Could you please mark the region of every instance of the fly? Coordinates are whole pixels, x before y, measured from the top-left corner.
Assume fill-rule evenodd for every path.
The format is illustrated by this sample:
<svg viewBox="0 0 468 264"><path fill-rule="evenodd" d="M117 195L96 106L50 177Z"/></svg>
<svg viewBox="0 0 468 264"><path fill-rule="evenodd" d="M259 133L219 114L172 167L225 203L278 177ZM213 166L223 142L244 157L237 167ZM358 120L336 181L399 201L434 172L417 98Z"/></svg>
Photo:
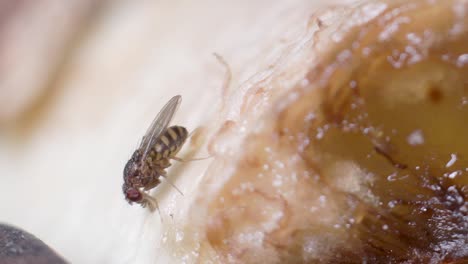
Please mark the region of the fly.
<svg viewBox="0 0 468 264"><path fill-rule="evenodd" d="M144 136L141 143L124 168L124 182L122 187L125 198L130 204L137 203L143 207L147 207L152 211L159 208L157 200L148 194L149 191L157 186L161 183L160 177L166 178L167 174L166 169L171 166L170 160L182 160L174 156L180 151L188 136L188 132L186 128L181 126L168 126L172 119L182 99L179 94L170 99L157 115ZM174 185L173 186L180 192Z"/></svg>

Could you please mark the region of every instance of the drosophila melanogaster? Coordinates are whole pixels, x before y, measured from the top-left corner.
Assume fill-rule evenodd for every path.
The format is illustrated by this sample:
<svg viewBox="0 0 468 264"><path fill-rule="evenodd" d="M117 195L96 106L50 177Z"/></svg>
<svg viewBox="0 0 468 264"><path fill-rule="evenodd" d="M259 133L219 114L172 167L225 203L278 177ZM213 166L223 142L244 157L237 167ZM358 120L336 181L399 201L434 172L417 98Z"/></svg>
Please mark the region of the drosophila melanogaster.
<svg viewBox="0 0 468 264"><path fill-rule="evenodd" d="M134 202L138 203L144 207L148 206L151 211L159 209L156 199L150 196L147 192L158 185L160 182L160 177L166 177L166 173L165 169L171 165L170 159L181 160L175 157L188 137L187 129L181 126L168 126L174 115L181 101L181 96L177 95L169 100L156 117L144 136L140 145L127 163L124 170L124 177L123 192L127 201L131 204Z"/></svg>

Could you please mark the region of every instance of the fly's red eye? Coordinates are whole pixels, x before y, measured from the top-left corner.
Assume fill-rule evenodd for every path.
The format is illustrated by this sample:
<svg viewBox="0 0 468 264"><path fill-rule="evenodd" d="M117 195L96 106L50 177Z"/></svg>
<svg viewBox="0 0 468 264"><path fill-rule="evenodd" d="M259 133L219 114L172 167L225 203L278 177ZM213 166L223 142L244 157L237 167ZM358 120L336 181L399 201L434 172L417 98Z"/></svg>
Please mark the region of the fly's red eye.
<svg viewBox="0 0 468 264"><path fill-rule="evenodd" d="M142 195L141 194L138 190L134 188L131 188L126 191L126 198L131 201L133 202L137 202L141 200L142 199Z"/></svg>

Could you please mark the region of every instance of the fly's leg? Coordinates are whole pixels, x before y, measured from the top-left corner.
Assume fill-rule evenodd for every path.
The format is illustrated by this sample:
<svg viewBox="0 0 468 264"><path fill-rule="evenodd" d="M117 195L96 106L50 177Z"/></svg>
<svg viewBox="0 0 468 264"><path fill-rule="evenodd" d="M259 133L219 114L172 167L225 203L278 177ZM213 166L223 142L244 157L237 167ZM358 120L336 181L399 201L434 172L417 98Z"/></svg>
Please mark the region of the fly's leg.
<svg viewBox="0 0 468 264"><path fill-rule="evenodd" d="M163 221L159 206L157 201L155 198L144 192L142 192L143 196L141 203L142 207L149 207L147 208L151 211L149 212L153 212L156 210L157 210L160 216L161 220L161 222Z"/></svg>
<svg viewBox="0 0 468 264"><path fill-rule="evenodd" d="M166 174L165 168L169 167L171 164L165 158L164 160L160 160L157 164L153 165L152 165L150 170L151 172L149 176L145 177L145 181L144 186L143 185L145 191L152 189L162 182L160 181L159 177L162 176L160 175L165 176Z"/></svg>
<svg viewBox="0 0 468 264"><path fill-rule="evenodd" d="M159 168L155 168L154 176L155 178L159 178L159 176L160 176L166 179L164 180L167 182L174 188L183 196L183 194L179 188L178 190L177 186L169 180L167 176L167 172L163 169L171 166L169 159L164 159L163 161L162 159L158 165L160 166Z"/></svg>
<svg viewBox="0 0 468 264"><path fill-rule="evenodd" d="M184 154L184 156L189 157L190 157L194 156L197 151L205 144L207 131L207 127L198 127L189 134L188 137L190 140L190 144L188 144L188 149ZM201 160L206 159L211 157L211 156L203 158L190 158L184 159L172 156L167 159L172 159L181 162L190 161ZM174 155L178 153L174 153L173 155Z"/></svg>
<svg viewBox="0 0 468 264"><path fill-rule="evenodd" d="M161 181L160 181L158 176L154 175L156 176L152 176L148 183L145 185L144 190L147 191L152 189L161 183Z"/></svg>
<svg viewBox="0 0 468 264"><path fill-rule="evenodd" d="M159 212L159 207L156 199L145 192L142 192L142 197L143 195L141 202L142 207L148 207L148 209L152 212L157 209Z"/></svg>
<svg viewBox="0 0 468 264"><path fill-rule="evenodd" d="M200 158L184 159L176 157L171 157L171 159L181 162L185 162L196 161L207 159L213 157L211 156L207 156L209 157Z"/></svg>
<svg viewBox="0 0 468 264"><path fill-rule="evenodd" d="M182 159L177 157L171 157L171 159L181 162L185 162L186 161Z"/></svg>
<svg viewBox="0 0 468 264"><path fill-rule="evenodd" d="M158 163L158 167L160 167L155 170L157 170L159 174L166 174L165 169L171 166L172 165L169 160L169 158L168 160L167 158L162 160Z"/></svg>
<svg viewBox="0 0 468 264"><path fill-rule="evenodd" d="M195 128L188 136L188 137L190 140L190 146L191 152L193 152L198 149L204 144L206 140L206 136L208 128L203 126L202 126Z"/></svg>

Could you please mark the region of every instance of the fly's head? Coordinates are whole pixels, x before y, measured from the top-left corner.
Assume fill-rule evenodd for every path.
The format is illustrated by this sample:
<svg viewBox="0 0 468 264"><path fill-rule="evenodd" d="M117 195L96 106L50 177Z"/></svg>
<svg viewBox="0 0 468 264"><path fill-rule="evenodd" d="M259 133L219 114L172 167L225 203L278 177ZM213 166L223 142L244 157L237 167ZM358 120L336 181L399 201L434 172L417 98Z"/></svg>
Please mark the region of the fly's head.
<svg viewBox="0 0 468 264"><path fill-rule="evenodd" d="M125 198L131 205L133 202L137 203L141 203L143 199L143 196L139 189L132 187L128 187L130 188L124 189Z"/></svg>

